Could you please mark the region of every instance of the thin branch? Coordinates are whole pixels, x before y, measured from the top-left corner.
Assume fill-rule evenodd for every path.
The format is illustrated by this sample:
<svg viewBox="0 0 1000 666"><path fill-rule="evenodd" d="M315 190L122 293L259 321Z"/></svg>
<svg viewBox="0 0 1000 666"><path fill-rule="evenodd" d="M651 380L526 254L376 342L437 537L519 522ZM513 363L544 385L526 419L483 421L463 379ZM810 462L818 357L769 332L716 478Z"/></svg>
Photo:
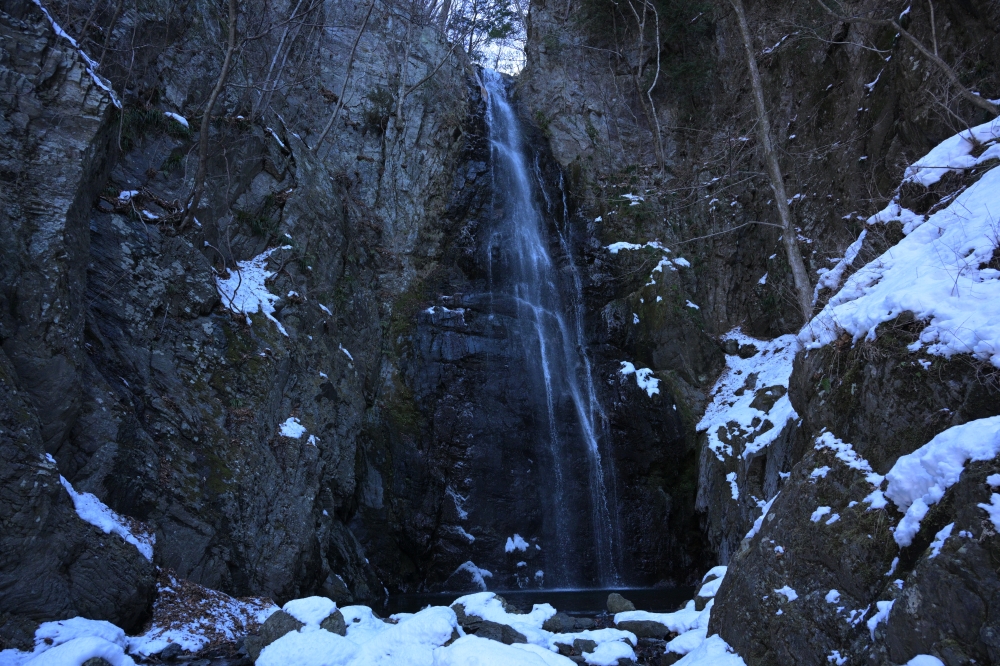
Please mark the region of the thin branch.
<svg viewBox="0 0 1000 666"><path fill-rule="evenodd" d="M334 113L331 117L320 136L311 149L315 153L324 140L339 116L344 104L344 98L350 77L354 64L356 51L361 38L368 24L369 19L375 6L376 0L371 0L367 9L363 22L356 35L348 59L347 68L344 80Z"/></svg>
<svg viewBox="0 0 1000 666"><path fill-rule="evenodd" d="M919 40L899 25L898 21L891 19L878 19L863 17L847 17L836 12L820 0L815 1L828 13L843 22L852 23L858 23L883 27L890 27L906 39L923 55L938 67L966 100L978 107L989 112L995 116L1000 116L1000 107L981 96L974 93L961 83L959 76L951 67L935 53L931 51Z"/></svg>
<svg viewBox="0 0 1000 666"><path fill-rule="evenodd" d="M228 43L223 66L203 114L200 130L199 164L195 179L194 188L187 205L187 209L180 226L180 231L184 230L193 219L204 190L207 169L209 136L212 114L217 101L225 86L236 48L237 14L237 0L228 0L229 20Z"/></svg>

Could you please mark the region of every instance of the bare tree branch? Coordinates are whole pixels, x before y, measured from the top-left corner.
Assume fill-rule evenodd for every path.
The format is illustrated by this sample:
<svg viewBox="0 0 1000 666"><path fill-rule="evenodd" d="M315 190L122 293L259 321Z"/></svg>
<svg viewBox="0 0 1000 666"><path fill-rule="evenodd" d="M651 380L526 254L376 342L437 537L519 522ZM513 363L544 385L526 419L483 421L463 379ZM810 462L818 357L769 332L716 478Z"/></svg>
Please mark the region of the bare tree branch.
<svg viewBox="0 0 1000 666"><path fill-rule="evenodd" d="M843 22L864 24L882 27L890 27L910 42L918 51L939 68L965 99L977 107L987 111L996 116L1000 116L1000 107L983 97L974 93L961 83L959 76L950 65L929 49L917 38L900 26L896 20L890 19L878 19L854 16L850 17L842 15L832 9L821 0L815 1L828 13Z"/></svg>
<svg viewBox="0 0 1000 666"><path fill-rule="evenodd" d="M324 128L320 136L311 149L315 153L323 142L339 116L344 104L344 98L354 64L356 51L361 38L368 24L369 19L375 6L376 0L371 0L362 23L355 37L350 53L348 57L347 68L334 113Z"/></svg>

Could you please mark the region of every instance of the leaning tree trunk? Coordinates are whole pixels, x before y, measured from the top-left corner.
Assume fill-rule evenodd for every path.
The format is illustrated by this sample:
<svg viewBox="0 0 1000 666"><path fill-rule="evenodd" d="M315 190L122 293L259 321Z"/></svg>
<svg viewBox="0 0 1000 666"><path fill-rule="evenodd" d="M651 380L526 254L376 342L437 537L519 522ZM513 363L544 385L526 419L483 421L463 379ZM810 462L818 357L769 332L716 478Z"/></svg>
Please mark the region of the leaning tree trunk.
<svg viewBox="0 0 1000 666"><path fill-rule="evenodd" d="M753 48L742 0L730 0L736 13L747 57L755 103L758 116L758 138L763 150L770 183L774 193L781 224L783 230L782 239L791 269L798 302L805 322L811 320L813 307L811 284L798 246L797 235L788 202L782 174L772 139L772 135L764 97L763 88Z"/></svg>

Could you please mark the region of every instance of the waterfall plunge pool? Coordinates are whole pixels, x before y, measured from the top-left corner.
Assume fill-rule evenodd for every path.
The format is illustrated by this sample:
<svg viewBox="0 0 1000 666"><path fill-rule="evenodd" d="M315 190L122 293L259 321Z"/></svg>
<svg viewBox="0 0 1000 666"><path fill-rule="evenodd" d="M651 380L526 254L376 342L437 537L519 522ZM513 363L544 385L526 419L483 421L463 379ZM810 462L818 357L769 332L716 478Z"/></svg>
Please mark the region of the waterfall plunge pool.
<svg viewBox="0 0 1000 666"><path fill-rule="evenodd" d="M634 603L637 609L652 612L672 612L683 606L685 602L693 598L696 588L690 587L661 587L657 588L610 588L574 589L490 590L505 599L509 606L520 611L529 612L534 604L549 603L559 611L575 616L593 617L606 612L607 596L615 591ZM466 593L418 593L391 595L385 607L387 614L416 612L428 606L447 606Z"/></svg>

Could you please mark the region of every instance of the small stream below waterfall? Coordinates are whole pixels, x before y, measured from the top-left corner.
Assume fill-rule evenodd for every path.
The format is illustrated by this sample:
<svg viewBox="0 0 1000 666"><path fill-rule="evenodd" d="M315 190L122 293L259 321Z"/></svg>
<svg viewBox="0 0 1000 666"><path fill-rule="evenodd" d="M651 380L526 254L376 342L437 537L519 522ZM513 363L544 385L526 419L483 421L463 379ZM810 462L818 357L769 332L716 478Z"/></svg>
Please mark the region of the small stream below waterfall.
<svg viewBox="0 0 1000 666"><path fill-rule="evenodd" d="M619 586L622 568L613 472L606 467L610 457L602 454L607 420L596 397L584 333L582 284L573 256L565 191L559 203L549 194L509 96L507 79L495 71L481 71L487 99L486 121L489 133L493 202L498 222L487 243L489 286L492 297L514 300L522 346L539 400L539 420L547 420L547 428L540 428L536 449L542 473L540 493L548 548L546 587Z"/></svg>

